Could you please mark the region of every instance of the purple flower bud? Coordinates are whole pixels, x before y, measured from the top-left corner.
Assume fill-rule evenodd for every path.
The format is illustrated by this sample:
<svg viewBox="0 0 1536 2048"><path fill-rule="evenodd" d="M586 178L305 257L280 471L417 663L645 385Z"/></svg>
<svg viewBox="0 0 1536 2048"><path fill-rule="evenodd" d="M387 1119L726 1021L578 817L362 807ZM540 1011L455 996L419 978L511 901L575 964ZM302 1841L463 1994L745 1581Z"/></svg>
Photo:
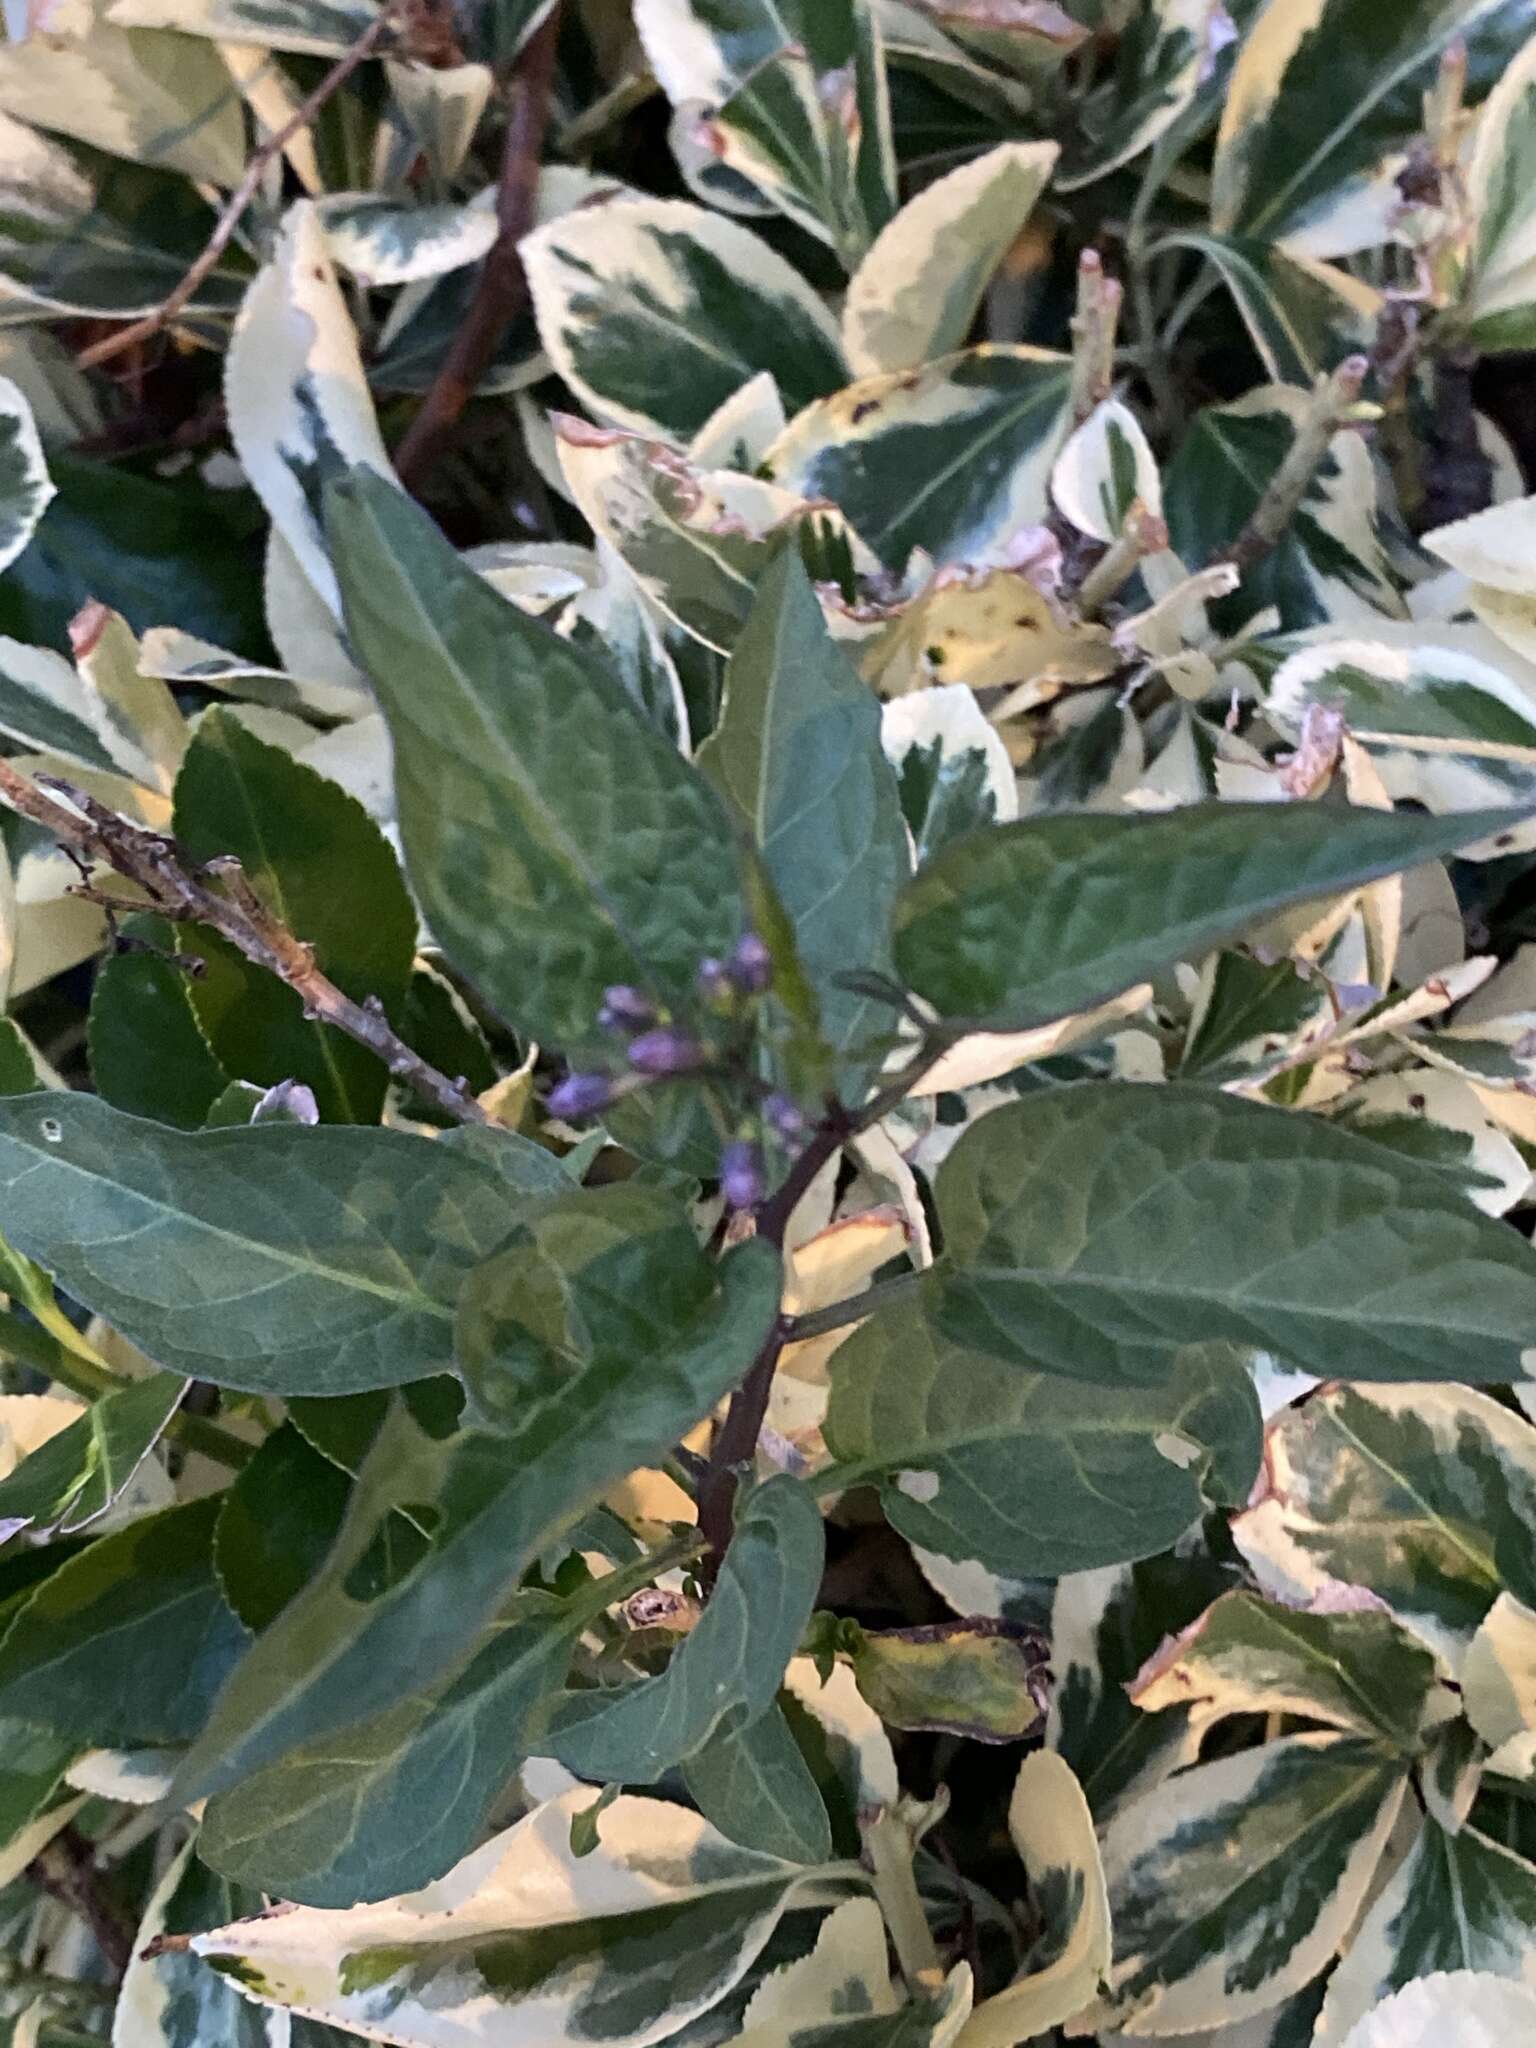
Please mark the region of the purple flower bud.
<svg viewBox="0 0 1536 2048"><path fill-rule="evenodd" d="M632 1041L628 1054L630 1065L635 1071L653 1077L665 1077L690 1072L705 1063L705 1050L697 1040L673 1028L664 1027L643 1034Z"/></svg>
<svg viewBox="0 0 1536 2048"><path fill-rule="evenodd" d="M734 986L744 994L759 994L770 988L773 978L773 965L771 953L763 940L754 933L748 932L741 938L732 952L727 971Z"/></svg>
<svg viewBox="0 0 1536 2048"><path fill-rule="evenodd" d="M548 1099L548 1108L553 1115L562 1119L575 1119L597 1114L609 1106L614 1094L612 1083L607 1076L597 1073L573 1073L551 1090Z"/></svg>
<svg viewBox="0 0 1536 2048"><path fill-rule="evenodd" d="M734 993L731 978L725 963L716 957L708 956L700 962L697 979L700 990L707 1000L714 1004L727 1003Z"/></svg>
<svg viewBox="0 0 1536 2048"><path fill-rule="evenodd" d="M625 985L614 985L606 989L598 1021L603 1028L618 1031L642 1031L655 1022L656 1010L651 1000L639 989Z"/></svg>
<svg viewBox="0 0 1536 2048"><path fill-rule="evenodd" d="M756 1146L747 1141L735 1141L726 1146L721 1157L720 1176L721 1190L728 1207L737 1210L751 1209L763 1200L765 1191L761 1156Z"/></svg>
<svg viewBox="0 0 1536 2048"><path fill-rule="evenodd" d="M764 1115L771 1128L784 1140L791 1142L804 1136L807 1127L805 1117L797 1105L786 1094L775 1092L766 1098L763 1105Z"/></svg>

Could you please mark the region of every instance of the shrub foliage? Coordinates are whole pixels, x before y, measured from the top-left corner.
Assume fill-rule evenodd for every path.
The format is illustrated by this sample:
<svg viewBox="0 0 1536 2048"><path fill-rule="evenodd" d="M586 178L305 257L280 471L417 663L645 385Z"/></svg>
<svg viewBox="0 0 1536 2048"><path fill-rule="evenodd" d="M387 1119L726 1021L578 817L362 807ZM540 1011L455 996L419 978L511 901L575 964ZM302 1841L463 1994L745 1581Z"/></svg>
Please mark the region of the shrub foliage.
<svg viewBox="0 0 1536 2048"><path fill-rule="evenodd" d="M49 0L0 49L0 795L6 803L0 921L0 2015L16 2048L335 2048L360 2038L414 2048L1001 2048L1178 2037L1213 2048L1479 2048L1536 2034L1536 504L1521 479L1536 323L1536 0Z"/></svg>

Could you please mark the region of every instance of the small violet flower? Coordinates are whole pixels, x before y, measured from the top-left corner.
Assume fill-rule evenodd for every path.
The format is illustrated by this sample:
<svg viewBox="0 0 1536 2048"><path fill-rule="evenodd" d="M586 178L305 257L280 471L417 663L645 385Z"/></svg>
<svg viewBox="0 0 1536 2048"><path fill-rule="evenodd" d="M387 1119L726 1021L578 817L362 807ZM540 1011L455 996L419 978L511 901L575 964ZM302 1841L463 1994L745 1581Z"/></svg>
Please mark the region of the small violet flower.
<svg viewBox="0 0 1536 2048"><path fill-rule="evenodd" d="M663 1027L643 1034L632 1041L628 1051L629 1063L636 1072L655 1078L667 1077L693 1071L705 1063L706 1055L703 1046L688 1034L669 1027Z"/></svg>
<svg viewBox="0 0 1536 2048"><path fill-rule="evenodd" d="M769 948L757 934L748 931L739 941L733 951L727 967L727 973L733 985L743 994L761 994L770 987L773 979L773 963Z"/></svg>
<svg viewBox="0 0 1536 2048"><path fill-rule="evenodd" d="M575 1119L597 1114L609 1106L614 1097L613 1084L605 1074L589 1073L572 1073L549 1092L548 1107L553 1116L563 1119Z"/></svg>
<svg viewBox="0 0 1536 2048"><path fill-rule="evenodd" d="M720 1170L721 1191L729 1208L736 1210L746 1210L754 1207L763 1200L765 1191L761 1156L756 1146L746 1141L736 1141L727 1145L722 1154Z"/></svg>
<svg viewBox="0 0 1536 2048"><path fill-rule="evenodd" d="M656 1021L656 1007L641 990L627 985L613 985L605 990L603 1003L598 1016L599 1024L605 1029L620 1032L641 1032Z"/></svg>

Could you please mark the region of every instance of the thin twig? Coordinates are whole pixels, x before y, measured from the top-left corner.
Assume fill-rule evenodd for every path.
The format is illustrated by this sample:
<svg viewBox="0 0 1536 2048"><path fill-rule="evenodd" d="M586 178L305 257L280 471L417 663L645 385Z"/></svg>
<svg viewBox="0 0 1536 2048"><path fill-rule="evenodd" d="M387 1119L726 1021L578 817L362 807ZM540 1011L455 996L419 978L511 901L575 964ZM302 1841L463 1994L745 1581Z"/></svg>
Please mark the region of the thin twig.
<svg viewBox="0 0 1536 2048"><path fill-rule="evenodd" d="M222 935L250 961L284 981L300 997L309 1018L332 1026L379 1057L395 1079L460 1123L490 1125L495 1121L461 1080L449 1079L412 1050L390 1026L381 1003L373 996L356 1003L319 969L312 950L269 910L234 860L194 863L168 838L131 823L81 791L50 778L40 787L0 758L0 799L53 834L63 844L104 863L144 891L146 901L133 907L156 911L172 921L205 925ZM59 802L48 790L60 792L68 802Z"/></svg>
<svg viewBox="0 0 1536 2048"><path fill-rule="evenodd" d="M137 344L148 341L174 321L212 273L259 188L270 164L318 115L324 106L395 29L398 0L387 0L377 17L333 66L291 116L255 149L241 178L219 216L204 248L167 298L152 312L83 351L76 360L82 369L96 368Z"/></svg>
<svg viewBox="0 0 1536 2048"><path fill-rule="evenodd" d="M534 224L542 154L548 125L561 11L558 1L523 49L514 69L497 200L498 235L484 262L470 307L417 414L395 453L396 468L406 487L418 496L489 368L513 319L526 303L528 284L519 246Z"/></svg>
<svg viewBox="0 0 1536 2048"><path fill-rule="evenodd" d="M92 1845L73 1825L68 1825L28 1864L26 1874L42 1889L78 1914L90 1929L113 1976L121 1978L132 1956L134 1927L105 1889Z"/></svg>
<svg viewBox="0 0 1536 2048"><path fill-rule="evenodd" d="M738 1470L753 1458L770 1400L775 1372L784 1347L800 1333L796 1318L779 1315L744 1380L732 1398L725 1420L716 1433L699 1493L699 1524L711 1551L706 1570L712 1574L729 1543L733 1526ZM834 1100L778 1190L758 1212L756 1236L781 1250L794 1212L822 1169L854 1138L880 1121L904 1100L914 1085L936 1062L951 1041L940 1034L923 1042L914 1056L889 1085L854 1111Z"/></svg>
<svg viewBox="0 0 1536 2048"><path fill-rule="evenodd" d="M1212 558L1216 562L1229 562L1246 571L1264 558L1283 540L1328 450L1335 433L1348 422L1371 366L1365 355L1351 355L1332 372L1318 379L1307 411L1297 426L1290 448L1237 539Z"/></svg>
<svg viewBox="0 0 1536 2048"><path fill-rule="evenodd" d="M1072 351L1071 401L1074 426L1081 426L1110 395L1113 387L1116 338L1124 290L1118 281L1106 277L1098 250L1084 249L1079 262L1076 311L1071 321Z"/></svg>

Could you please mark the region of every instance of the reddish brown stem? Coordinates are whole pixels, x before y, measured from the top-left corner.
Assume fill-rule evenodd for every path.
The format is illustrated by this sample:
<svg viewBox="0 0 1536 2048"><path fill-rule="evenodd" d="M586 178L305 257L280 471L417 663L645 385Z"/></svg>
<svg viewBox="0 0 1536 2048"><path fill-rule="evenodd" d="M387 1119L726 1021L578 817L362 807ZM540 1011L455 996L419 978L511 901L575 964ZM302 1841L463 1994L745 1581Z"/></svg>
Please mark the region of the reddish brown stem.
<svg viewBox="0 0 1536 2048"><path fill-rule="evenodd" d="M498 189L498 236L484 262L469 310L420 409L394 455L398 473L408 489L419 496L491 364L510 325L527 301L528 284L519 246L534 224L542 154L548 124L560 19L558 0L547 18L523 48L511 78L510 104Z"/></svg>

